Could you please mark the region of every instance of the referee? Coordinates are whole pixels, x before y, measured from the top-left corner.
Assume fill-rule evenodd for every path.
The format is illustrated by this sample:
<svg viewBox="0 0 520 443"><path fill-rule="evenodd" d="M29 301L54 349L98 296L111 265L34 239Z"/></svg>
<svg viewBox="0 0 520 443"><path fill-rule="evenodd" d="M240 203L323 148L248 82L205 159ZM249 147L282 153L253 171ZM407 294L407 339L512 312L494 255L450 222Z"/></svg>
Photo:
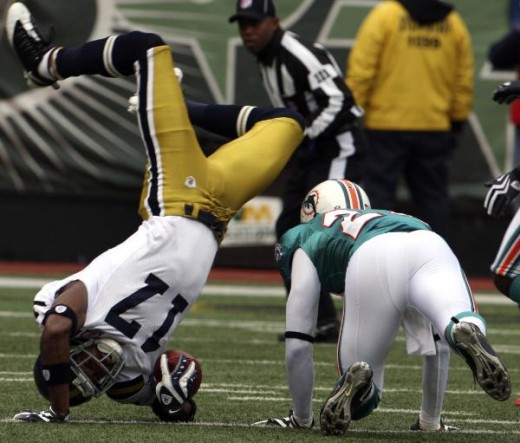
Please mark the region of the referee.
<svg viewBox="0 0 520 443"><path fill-rule="evenodd" d="M280 27L273 0L238 0L235 14L229 18L229 22L238 22L239 33L247 50L256 56L265 89L274 107L289 107L300 112L306 120L305 138L288 164L288 180L283 196L283 210L276 223L276 234L278 239L288 230L300 223L300 207L308 191L316 185L328 179L347 178L357 183L361 183L365 167L363 148L364 136L358 123L363 112L355 103L353 96L343 80L343 75L331 54L321 45L304 41L297 35ZM323 290L321 297L315 341L336 342L338 334L337 316L331 296Z"/></svg>

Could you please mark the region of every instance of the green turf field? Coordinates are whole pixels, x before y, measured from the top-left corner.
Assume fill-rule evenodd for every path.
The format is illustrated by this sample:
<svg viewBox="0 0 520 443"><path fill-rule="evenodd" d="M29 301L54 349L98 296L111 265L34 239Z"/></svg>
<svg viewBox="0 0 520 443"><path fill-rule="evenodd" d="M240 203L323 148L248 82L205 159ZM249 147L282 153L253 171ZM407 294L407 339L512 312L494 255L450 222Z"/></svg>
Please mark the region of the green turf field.
<svg viewBox="0 0 520 443"><path fill-rule="evenodd" d="M0 441L8 443L40 441L67 442L178 442L182 439L207 442L241 442L254 441L313 442L323 440L336 441L340 438L322 436L317 428L311 432L290 430L249 428L248 424L264 418L285 416L291 405L285 379L283 345L276 341L276 334L284 328L284 298L280 287L218 287L210 285L181 325L171 346L185 350L199 357L203 368L203 383L196 397L199 409L196 422L188 425L163 424L156 421L149 408L121 405L102 397L74 409L70 423L65 425L32 424L14 423L10 418L23 407L44 409L48 404L38 396L31 375L32 365L38 351L38 332L31 313L32 297L36 289L19 287L22 280L5 289L0 278L0 379L2 398L0 405ZM391 351L386 372L384 397L378 410L364 420L352 423L349 434L341 439L352 442L383 441L451 441L455 442L516 441L520 438L519 420L520 408L514 406L513 401L519 393L515 382L520 377L519 362L520 311L513 305L497 305L482 302L481 311L488 321L491 339L511 372L514 392L510 400L502 403L495 402L475 387L469 370L458 356L452 355L448 392L445 403L444 421L462 428L458 433L418 435L406 429L416 419L420 405L421 360L405 354L401 336ZM315 414L335 382L335 346L322 344L315 346L316 371Z"/></svg>

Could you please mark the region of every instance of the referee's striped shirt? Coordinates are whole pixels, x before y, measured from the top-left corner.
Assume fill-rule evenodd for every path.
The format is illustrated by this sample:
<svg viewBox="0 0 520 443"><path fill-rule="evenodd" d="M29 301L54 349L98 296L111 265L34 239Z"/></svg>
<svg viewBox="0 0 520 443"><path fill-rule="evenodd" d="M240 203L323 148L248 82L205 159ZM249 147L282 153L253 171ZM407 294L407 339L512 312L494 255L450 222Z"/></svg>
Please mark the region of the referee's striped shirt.
<svg viewBox="0 0 520 443"><path fill-rule="evenodd" d="M333 136L348 129L349 124L362 115L362 110L356 105L352 94L345 83L343 75L332 55L321 45L304 41L297 35L289 31L279 29L266 51L257 57L264 85L273 106L293 108L301 113L307 121L307 136L312 139L325 136Z"/></svg>

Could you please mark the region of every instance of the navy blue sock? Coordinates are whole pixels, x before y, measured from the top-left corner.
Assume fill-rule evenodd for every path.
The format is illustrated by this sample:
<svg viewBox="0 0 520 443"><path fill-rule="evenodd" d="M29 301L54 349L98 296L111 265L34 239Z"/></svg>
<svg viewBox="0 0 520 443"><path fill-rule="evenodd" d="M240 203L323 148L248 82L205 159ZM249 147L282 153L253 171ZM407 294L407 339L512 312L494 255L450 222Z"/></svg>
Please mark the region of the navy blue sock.
<svg viewBox="0 0 520 443"><path fill-rule="evenodd" d="M237 133L237 124L240 114L244 107L236 105L203 104L186 100L189 115L191 123L216 134L222 135L227 138L236 138L242 134ZM295 119L304 127L304 121L301 115L287 108L268 108L255 107L250 110L245 128L245 132L251 129L257 122L275 118L287 117Z"/></svg>
<svg viewBox="0 0 520 443"><path fill-rule="evenodd" d="M218 105L198 103L186 100L187 107L190 120L193 125L198 126L211 132L229 138L237 138L237 133L236 122L242 107L237 105Z"/></svg>
<svg viewBox="0 0 520 443"><path fill-rule="evenodd" d="M92 41L76 47L61 49L57 56L56 65L57 71L62 78L74 76L99 74L105 76L112 77L116 76L109 72L110 67L116 70L119 74L127 76L134 74L134 62L142 57L146 57L147 50L152 47L164 45L164 41L158 36L154 34L135 31L120 35L115 38L105 38ZM109 51L106 51L106 44L110 40L113 44ZM109 66L106 65L108 59Z"/></svg>

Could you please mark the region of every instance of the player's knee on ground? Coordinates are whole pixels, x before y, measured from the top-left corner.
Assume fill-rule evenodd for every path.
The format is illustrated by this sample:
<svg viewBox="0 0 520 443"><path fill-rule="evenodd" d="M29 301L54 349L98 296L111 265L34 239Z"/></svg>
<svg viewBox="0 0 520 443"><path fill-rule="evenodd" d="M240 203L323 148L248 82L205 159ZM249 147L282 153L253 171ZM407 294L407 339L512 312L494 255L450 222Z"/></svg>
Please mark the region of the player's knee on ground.
<svg viewBox="0 0 520 443"><path fill-rule="evenodd" d="M380 399L379 393L373 381L372 381L368 387L364 390L359 392L353 397L351 405L351 416L352 420L359 420L366 417L372 413L377 407L379 403Z"/></svg>

